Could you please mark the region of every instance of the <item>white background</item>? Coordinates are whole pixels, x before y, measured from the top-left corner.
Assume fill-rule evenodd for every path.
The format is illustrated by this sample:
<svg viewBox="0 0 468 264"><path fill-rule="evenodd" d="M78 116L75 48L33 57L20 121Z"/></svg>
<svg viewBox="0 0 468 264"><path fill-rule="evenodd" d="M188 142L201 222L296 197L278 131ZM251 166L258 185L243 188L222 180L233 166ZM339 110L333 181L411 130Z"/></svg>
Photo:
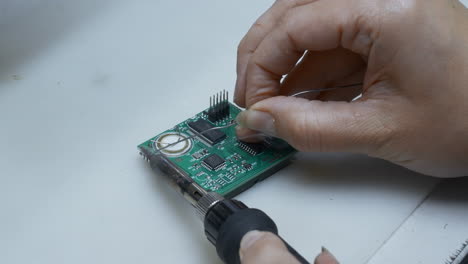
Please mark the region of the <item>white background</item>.
<svg viewBox="0 0 468 264"><path fill-rule="evenodd" d="M2 0L0 9L0 263L219 263L214 249L205 238L202 229L189 205L156 177L138 155L135 145L206 108L209 95L226 88L232 93L235 79L235 60L237 44L250 25L272 2L264 0L212 1L126 1ZM324 244L344 263L362 263L368 261L437 184L439 180L421 176L385 162L356 155L326 154L301 154L291 166L237 197L251 206L263 209L276 221L283 237L307 258L312 259Z"/></svg>

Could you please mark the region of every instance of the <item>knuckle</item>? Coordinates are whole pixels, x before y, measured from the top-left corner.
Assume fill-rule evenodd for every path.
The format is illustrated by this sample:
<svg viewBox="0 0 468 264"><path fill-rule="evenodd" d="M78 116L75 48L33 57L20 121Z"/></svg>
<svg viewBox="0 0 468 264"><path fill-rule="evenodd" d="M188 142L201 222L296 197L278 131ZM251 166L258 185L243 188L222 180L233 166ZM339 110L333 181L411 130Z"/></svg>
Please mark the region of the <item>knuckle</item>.
<svg viewBox="0 0 468 264"><path fill-rule="evenodd" d="M247 98L246 101L246 105L249 107L255 104L256 103L268 98L275 96L274 90L271 89L271 85L269 85L266 83L259 83L254 86L250 86L255 88L254 90L249 93Z"/></svg>
<svg viewBox="0 0 468 264"><path fill-rule="evenodd" d="M278 19L278 26L282 27L287 28L289 23L294 20L297 15L297 10L299 5L300 5L298 1L296 0L292 0L288 1L286 0L284 4L285 5L285 9L284 11Z"/></svg>
<svg viewBox="0 0 468 264"><path fill-rule="evenodd" d="M295 2L295 0L276 0L275 3L276 4L282 4L289 5L287 6L294 4L291 2Z"/></svg>
<svg viewBox="0 0 468 264"><path fill-rule="evenodd" d="M249 69L255 69L259 70L263 73L268 75L268 77L272 78L279 81L281 79L282 75L280 72L276 72L274 71L272 66L267 63L265 63L265 59L258 53L254 53L251 58L249 62Z"/></svg>
<svg viewBox="0 0 468 264"><path fill-rule="evenodd" d="M248 52L248 49L246 44L247 40L247 35L243 37L239 43L237 47L237 55L239 56L243 54L244 53Z"/></svg>
<svg viewBox="0 0 468 264"><path fill-rule="evenodd" d="M249 30L248 35L253 35L262 34L262 33L267 31L268 26L264 23L259 20L258 20L256 21L255 21Z"/></svg>
<svg viewBox="0 0 468 264"><path fill-rule="evenodd" d="M316 151L321 152L327 151L323 142L324 137L323 132L319 129L311 129L314 128L320 128L321 126L320 119L312 115L307 115L307 117L303 123L303 130L304 144L305 150L312 150Z"/></svg>
<svg viewBox="0 0 468 264"><path fill-rule="evenodd" d="M309 118L305 117L305 115L307 114L303 113L297 116L299 117L294 119L293 122L294 126L292 130L292 135L290 136L291 140L291 144L297 149L300 151L305 151L309 150L312 146L317 144L312 143L317 141L317 135L313 135L307 131L307 127L309 122Z"/></svg>
<svg viewBox="0 0 468 264"><path fill-rule="evenodd" d="M322 135L319 129L312 129L315 128L320 127L319 119L314 117L313 113L312 109L306 109L301 109L295 110L296 114L292 116L292 119L288 120L288 124L286 126L286 131L290 135L286 135L290 144L294 146L297 150L302 151L307 151L314 150L323 151Z"/></svg>
<svg viewBox="0 0 468 264"><path fill-rule="evenodd" d="M295 16L295 13L296 9L292 7L288 9L284 14L282 18L282 21L283 23L289 20Z"/></svg>
<svg viewBox="0 0 468 264"><path fill-rule="evenodd" d="M258 20L253 23L255 24L253 24L251 29L254 31L263 30L265 27L264 23L263 23Z"/></svg>
<svg viewBox="0 0 468 264"><path fill-rule="evenodd" d="M394 151L399 138L403 137L404 131L401 125L389 111L385 110L381 110L381 113L389 113L387 114L373 114L368 120L368 129L373 132L364 139L368 142L369 149L367 151L370 155L388 160L395 160Z"/></svg>
<svg viewBox="0 0 468 264"><path fill-rule="evenodd" d="M255 51L256 45L253 45L252 41L256 38L255 36L263 35L262 34L262 32L265 32L268 27L263 23L257 19L251 27L247 33L241 40L238 45L237 50L237 54L240 55L246 53L252 53Z"/></svg>
<svg viewBox="0 0 468 264"><path fill-rule="evenodd" d="M303 3L301 2L307 1L311 1L309 0L282 0L282 2L286 5L287 9L291 9Z"/></svg>
<svg viewBox="0 0 468 264"><path fill-rule="evenodd" d="M298 27L297 18L296 20L297 16L296 8L295 8L288 10L285 15L284 15L280 24L279 25L278 30L284 34L284 35L287 39L292 47L296 48L298 47L297 42L297 37L302 35L304 30L305 29L299 26Z"/></svg>
<svg viewBox="0 0 468 264"><path fill-rule="evenodd" d="M291 8L284 12L284 13L279 22L279 26L283 28L283 30L288 30L291 28L290 25L290 21L293 21L294 17L295 19L296 12L295 8Z"/></svg>
<svg viewBox="0 0 468 264"><path fill-rule="evenodd" d="M349 37L345 37L347 32L345 30L341 39L341 43L343 47L350 49L361 54L369 55L369 54L372 43L375 38L376 34L374 33L375 29L375 25L369 21L369 15L365 15L359 14L355 19L352 32Z"/></svg>

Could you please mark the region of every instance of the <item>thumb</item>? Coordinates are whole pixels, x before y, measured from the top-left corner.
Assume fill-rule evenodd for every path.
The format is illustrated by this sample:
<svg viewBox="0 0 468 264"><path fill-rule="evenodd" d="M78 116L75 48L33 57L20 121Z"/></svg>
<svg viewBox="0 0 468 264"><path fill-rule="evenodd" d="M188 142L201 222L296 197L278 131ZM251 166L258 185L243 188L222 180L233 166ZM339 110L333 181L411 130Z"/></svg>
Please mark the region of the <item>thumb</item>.
<svg viewBox="0 0 468 264"><path fill-rule="evenodd" d="M322 247L322 251L315 259L314 264L339 264L339 263L333 255L324 247Z"/></svg>
<svg viewBox="0 0 468 264"><path fill-rule="evenodd" d="M387 121L390 117L387 111L382 110L382 102L371 99L352 102L342 102L332 101L324 102L315 100L311 101L301 98L277 96L258 102L239 115L237 119L240 126L265 133L270 136L282 138L300 151L316 151L357 152L372 155L389 140L392 134L391 123Z"/></svg>
<svg viewBox="0 0 468 264"><path fill-rule="evenodd" d="M268 232L251 231L244 235L241 241L239 254L242 263L245 264L253 263L258 264L266 263L271 264L279 263L277 264L295 264L299 262L287 249L283 241L278 237L272 233ZM335 258L326 248L322 247L322 251L315 259L314 264L338 264L338 262Z"/></svg>
<svg viewBox="0 0 468 264"><path fill-rule="evenodd" d="M285 264L295 264L300 262L288 251L285 245L279 237L270 232L250 231L242 238L239 251L241 263L246 264L252 263L259 264L267 263L272 264L278 263Z"/></svg>

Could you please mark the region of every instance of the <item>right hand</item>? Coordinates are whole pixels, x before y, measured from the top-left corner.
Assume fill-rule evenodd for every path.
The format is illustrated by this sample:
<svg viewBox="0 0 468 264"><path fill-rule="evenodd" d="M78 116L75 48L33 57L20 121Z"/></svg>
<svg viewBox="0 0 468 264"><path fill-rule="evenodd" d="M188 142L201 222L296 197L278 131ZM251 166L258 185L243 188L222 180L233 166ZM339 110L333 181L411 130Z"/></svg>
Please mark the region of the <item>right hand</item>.
<svg viewBox="0 0 468 264"><path fill-rule="evenodd" d="M282 240L274 234L269 232L263 232L255 230L256 231L251 231L244 235L241 241L239 253L241 262L243 264L261 264L265 263L272 264L300 264L296 257L291 254ZM314 264L339 264L336 259L326 248L322 247L322 252L314 259Z"/></svg>
<svg viewBox="0 0 468 264"><path fill-rule="evenodd" d="M246 128L283 138L300 151L342 151L362 153L385 159L413 170L433 176L448 177L468 175L468 11L456 0L277 0L271 8L255 23L239 45L235 103L248 108L237 118L242 126L238 134L246 134ZM283 96L303 90L347 84L363 81L362 90L339 90L321 93L314 101ZM348 102L361 92L363 96L359 100ZM297 64L304 52L308 52L301 62ZM279 81L286 74L284 82Z"/></svg>

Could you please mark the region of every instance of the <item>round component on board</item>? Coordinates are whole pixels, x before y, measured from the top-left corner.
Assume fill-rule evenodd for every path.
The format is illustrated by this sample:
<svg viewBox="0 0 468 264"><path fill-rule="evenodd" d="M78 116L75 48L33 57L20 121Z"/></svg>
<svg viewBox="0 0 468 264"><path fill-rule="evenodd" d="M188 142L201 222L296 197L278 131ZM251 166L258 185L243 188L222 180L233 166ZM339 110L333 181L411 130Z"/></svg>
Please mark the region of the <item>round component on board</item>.
<svg viewBox="0 0 468 264"><path fill-rule="evenodd" d="M159 137L153 142L154 148L161 151L164 155L175 157L180 156L188 152L192 147L192 140L187 138L189 137L184 134L174 132L170 132L164 134ZM180 143L173 144L177 142Z"/></svg>

